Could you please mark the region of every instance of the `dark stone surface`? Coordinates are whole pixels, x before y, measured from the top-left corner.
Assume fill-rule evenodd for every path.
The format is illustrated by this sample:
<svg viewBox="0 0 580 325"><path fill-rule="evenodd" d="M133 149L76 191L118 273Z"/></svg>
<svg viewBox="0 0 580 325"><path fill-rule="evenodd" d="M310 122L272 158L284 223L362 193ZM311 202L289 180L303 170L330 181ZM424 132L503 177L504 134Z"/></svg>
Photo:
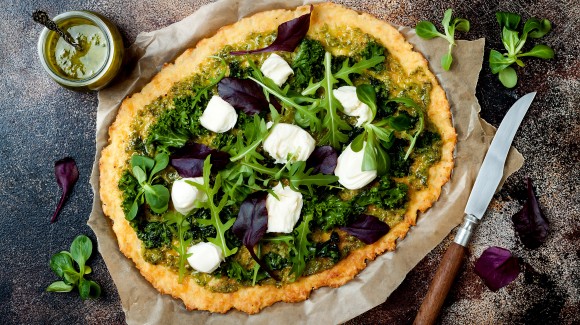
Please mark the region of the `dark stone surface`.
<svg viewBox="0 0 580 325"><path fill-rule="evenodd" d="M513 143L527 159L524 167L508 180L501 192L496 196L469 249L470 256L444 307L441 319L443 324L522 323L574 324L580 322L580 197L578 189L580 180L579 151L580 134L579 113L579 41L575 32L579 24L579 4L575 1L461 1L337 1L356 9L366 11L398 24L413 26L420 20L440 21L445 8L453 7L456 14L471 21L472 32L458 37L466 39L486 38L486 49L501 49L500 33L493 14L499 9L521 13L524 19L533 16L550 19L554 30L541 41L555 48L556 58L548 62L536 59L526 60L526 67L517 71L521 81L514 90L505 90L484 63L477 92L484 118L497 126L514 100L529 91L539 92ZM56 279L47 265L51 254L67 248L77 234L87 234L96 242L91 230L86 225L93 196L88 182L94 155L94 137L97 101L95 93L79 93L66 90L51 81L39 65L36 52L36 41L41 28L32 22L29 15L36 9L48 10L51 16L68 10L87 9L102 13L119 26L126 44L132 43L139 32L157 29L182 19L209 1L190 0L186 1L137 1L42 0L22 1L7 0L0 5L0 72L0 203L0 324L34 324L49 323L117 324L125 321L117 292L100 255L95 254L89 264L94 271L90 278L100 283L104 294L100 299L81 301L76 294L45 293L43 289ZM442 254L449 243L448 238L424 259L385 303L352 320L348 324L411 323ZM524 248L512 232L511 215L518 211L525 197L524 179L527 175L533 179L537 195L551 226L550 238L542 247L532 250ZM511 284L495 293L488 290L473 272L473 261L491 244L510 249L525 265L523 273ZM50 225L49 220L60 194L53 175L53 162L66 156L73 156L78 163L80 178L57 223Z"/></svg>

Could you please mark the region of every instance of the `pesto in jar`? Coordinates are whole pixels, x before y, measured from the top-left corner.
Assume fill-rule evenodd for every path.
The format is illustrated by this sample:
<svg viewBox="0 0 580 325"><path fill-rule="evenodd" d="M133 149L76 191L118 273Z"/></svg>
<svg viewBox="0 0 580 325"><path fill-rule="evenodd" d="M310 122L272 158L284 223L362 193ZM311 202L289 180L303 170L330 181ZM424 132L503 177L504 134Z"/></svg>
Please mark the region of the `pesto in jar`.
<svg viewBox="0 0 580 325"><path fill-rule="evenodd" d="M107 61L109 53L108 45L105 36L99 27L89 20L78 17L66 21L59 27L72 36L80 46L80 50L68 43L56 33L51 33L46 45L49 56L49 64L62 75L72 79L81 80L89 78L95 75L103 68Z"/></svg>

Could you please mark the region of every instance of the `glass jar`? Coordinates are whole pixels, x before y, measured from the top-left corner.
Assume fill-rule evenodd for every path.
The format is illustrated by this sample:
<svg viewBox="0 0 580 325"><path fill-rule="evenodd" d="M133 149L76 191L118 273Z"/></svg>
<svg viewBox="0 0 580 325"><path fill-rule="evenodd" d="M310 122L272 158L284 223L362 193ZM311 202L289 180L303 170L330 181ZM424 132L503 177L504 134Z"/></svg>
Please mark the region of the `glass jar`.
<svg viewBox="0 0 580 325"><path fill-rule="evenodd" d="M102 89L116 76L120 69L123 59L124 49L121 36L116 26L104 17L96 13L88 11L69 11L52 18L60 28L71 35L81 46L79 50L68 44L55 32L45 28L41 32L38 43L38 51L41 63L51 78L64 87L75 90L85 91Z"/></svg>

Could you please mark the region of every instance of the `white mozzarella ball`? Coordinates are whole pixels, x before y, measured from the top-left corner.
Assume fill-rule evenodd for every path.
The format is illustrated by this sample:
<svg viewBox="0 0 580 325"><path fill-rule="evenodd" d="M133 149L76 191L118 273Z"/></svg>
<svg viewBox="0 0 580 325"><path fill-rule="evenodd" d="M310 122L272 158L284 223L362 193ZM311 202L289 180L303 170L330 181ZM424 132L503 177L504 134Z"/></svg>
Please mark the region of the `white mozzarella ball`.
<svg viewBox="0 0 580 325"><path fill-rule="evenodd" d="M301 210L303 205L303 199L302 194L293 190L289 186L283 187L281 182L272 189L278 198L269 193L266 200L266 206L268 213L268 223L267 232L291 233L300 217Z"/></svg>
<svg viewBox="0 0 580 325"><path fill-rule="evenodd" d="M173 205L176 211L184 215L186 215L190 212L195 208L197 202L206 202L208 198L206 193L197 189L196 187L187 183L186 181L194 182L200 184L204 183L202 177L197 177L195 178L185 178L179 179L174 182L172 186L171 193L171 197Z"/></svg>
<svg viewBox="0 0 580 325"><path fill-rule="evenodd" d="M208 242L201 242L188 248L187 253L192 255L187 258L187 260L191 267L197 271L205 273L212 273L219 267L220 263L224 260L224 256L222 251L220 247L212 243Z"/></svg>
<svg viewBox="0 0 580 325"><path fill-rule="evenodd" d="M233 128L237 121L237 114L234 107L220 97L218 96L213 96L210 100L200 119L200 122L202 126L211 131L218 133L223 133Z"/></svg>
<svg viewBox="0 0 580 325"><path fill-rule="evenodd" d="M362 165L364 154L364 147L366 147L366 142L364 142L363 149L358 152L354 152L351 148L351 144L339 155L334 173L339 178L338 182L346 188L352 190L360 189L373 181L377 176L377 170L366 171L362 171Z"/></svg>
<svg viewBox="0 0 580 325"><path fill-rule="evenodd" d="M270 133L263 144L263 148L271 157L275 159L275 163L283 163L301 161L306 161L313 151L314 151L316 143L314 139L309 133L298 126L285 123L279 123L272 127Z"/></svg>
<svg viewBox="0 0 580 325"><path fill-rule="evenodd" d="M356 92L356 87L352 86L343 86L333 90L334 95L344 108L344 113L349 116L358 117L357 122L355 126L359 127L365 123L370 121L372 117L372 112L368 105L361 102L358 98Z"/></svg>
<svg viewBox="0 0 580 325"><path fill-rule="evenodd" d="M260 68L261 72L267 77L273 80L276 85L280 86L285 83L287 79L290 75L294 73L292 69L286 61L281 57L277 54L273 53L265 60Z"/></svg>

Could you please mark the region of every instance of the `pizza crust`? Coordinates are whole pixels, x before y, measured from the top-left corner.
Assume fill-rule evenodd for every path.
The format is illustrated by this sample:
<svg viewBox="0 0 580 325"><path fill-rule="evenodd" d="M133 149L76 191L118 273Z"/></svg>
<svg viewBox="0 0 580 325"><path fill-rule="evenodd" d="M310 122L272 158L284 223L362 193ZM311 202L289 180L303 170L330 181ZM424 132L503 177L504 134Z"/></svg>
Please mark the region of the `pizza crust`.
<svg viewBox="0 0 580 325"><path fill-rule="evenodd" d="M131 259L144 277L160 292L182 300L187 308L223 313L233 308L252 314L279 301L298 302L307 299L312 290L324 286L338 287L352 279L365 268L367 263L386 251L391 251L395 249L397 239L404 238L410 227L415 224L418 211L424 212L438 199L443 185L449 180L453 166L453 152L456 141L455 131L452 126L450 109L445 93L428 67L428 63L420 53L413 51L412 47L394 27L366 13L359 13L331 3L315 4L309 33L325 25L346 25L355 27L377 38L400 63L407 74L419 68L424 70L426 79L432 83L431 99L427 114L440 133L443 142L440 162L430 167L428 186L420 191L411 191L409 205L404 220L391 229L389 233L377 242L352 252L332 268L317 274L301 278L296 282L276 287L272 285L259 285L252 287L244 287L233 293L214 293L198 285L193 278L186 277L182 283L178 284L178 274L161 265L154 265L145 261L141 253L141 242L127 220L121 207L122 195L117 185L129 157L125 149L129 146L131 124L138 111L157 98L166 94L174 83L196 73L203 62L226 45L244 41L249 33L276 30L279 24L307 13L310 6L303 6L293 10L276 10L259 13L222 28L212 37L200 41L195 48L188 49L172 63L165 64L162 70L141 91L124 100L118 112L117 118L109 129L109 144L103 151L99 162L100 174L100 192L104 214L110 218L122 253Z"/></svg>

